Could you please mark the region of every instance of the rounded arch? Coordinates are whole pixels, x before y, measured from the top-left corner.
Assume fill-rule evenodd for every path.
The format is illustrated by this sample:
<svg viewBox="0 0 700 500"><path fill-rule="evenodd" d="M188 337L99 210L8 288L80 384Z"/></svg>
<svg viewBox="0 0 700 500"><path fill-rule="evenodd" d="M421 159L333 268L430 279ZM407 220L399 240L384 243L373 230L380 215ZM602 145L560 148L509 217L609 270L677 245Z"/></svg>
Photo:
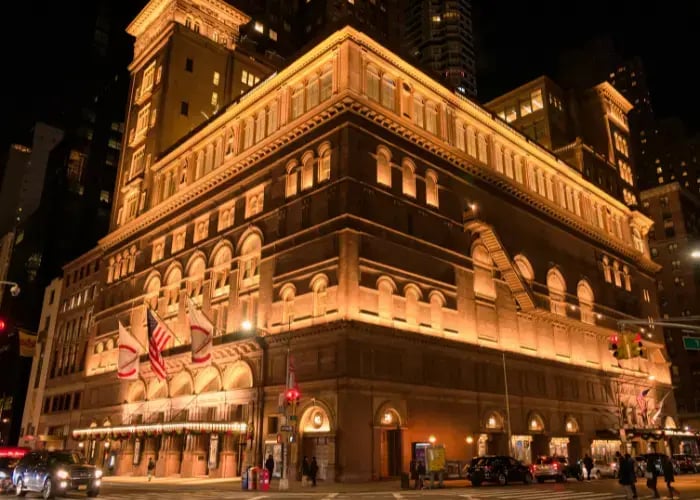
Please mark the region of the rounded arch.
<svg viewBox="0 0 700 500"><path fill-rule="evenodd" d="M129 386L127 393L126 402L131 403L140 402L146 400L146 386L143 380L139 379L132 382Z"/></svg>
<svg viewBox="0 0 700 500"><path fill-rule="evenodd" d="M286 173L288 173L288 174L294 170L298 165L298 163L296 159L292 159L287 162L285 169Z"/></svg>
<svg viewBox="0 0 700 500"><path fill-rule="evenodd" d="M147 400L150 401L167 398L168 396L168 389L167 384L163 381L155 377L149 382L147 390Z"/></svg>
<svg viewBox="0 0 700 500"><path fill-rule="evenodd" d="M394 401L387 400L375 411L374 426L391 427L406 427L407 423L407 419L401 406Z"/></svg>
<svg viewBox="0 0 700 500"><path fill-rule="evenodd" d="M418 300L422 300L423 296L422 290L415 283L409 283L404 286L403 292L405 297L409 297L410 293L414 298Z"/></svg>
<svg viewBox="0 0 700 500"><path fill-rule="evenodd" d="M386 146L382 145L378 145L376 149L376 154L378 157L382 157L386 162L390 162L391 161L392 155L391 151Z"/></svg>
<svg viewBox="0 0 700 500"><path fill-rule="evenodd" d="M186 266L186 273L187 277L199 277L203 276L206 270L206 257L202 251L196 251L190 258Z"/></svg>
<svg viewBox="0 0 700 500"><path fill-rule="evenodd" d="M407 157L406 157L402 159L402 163L401 163L403 171L407 173L414 174L416 170L416 168L415 164L413 160Z"/></svg>
<svg viewBox="0 0 700 500"><path fill-rule="evenodd" d="M319 273L312 278L310 282L310 287L312 291L320 291L328 287L329 281L327 275L323 273Z"/></svg>
<svg viewBox="0 0 700 500"><path fill-rule="evenodd" d="M159 272L154 270L150 273L145 281L144 286L144 293L149 295L158 293L161 287L161 276Z"/></svg>
<svg viewBox="0 0 700 500"><path fill-rule="evenodd" d="M531 282L535 280L535 275L534 270L529 260L523 254L518 254L513 259L516 266L522 277L527 281Z"/></svg>
<svg viewBox="0 0 700 500"><path fill-rule="evenodd" d="M335 425L332 412L329 406L324 401L313 399L306 404L301 410L301 417L299 421L299 429L302 434L313 433L330 433L335 432Z"/></svg>
<svg viewBox="0 0 700 500"><path fill-rule="evenodd" d="M325 154L329 153L332 148L331 147L331 143L328 141L323 141L317 148L317 152L319 157L323 157Z"/></svg>
<svg viewBox="0 0 700 500"><path fill-rule="evenodd" d="M571 415L567 415L565 418L565 431L568 433L576 433L580 432L580 427L578 421L575 417Z"/></svg>
<svg viewBox="0 0 700 500"><path fill-rule="evenodd" d="M312 150L308 150L303 153L301 157L301 161L302 165L306 165L305 164L310 161L313 161L314 157L314 153Z"/></svg>
<svg viewBox="0 0 700 500"><path fill-rule="evenodd" d="M237 253L240 255L244 255L252 253L260 252L262 244L262 231L258 228L254 226L251 226L243 233L239 240L237 247Z"/></svg>
<svg viewBox="0 0 700 500"><path fill-rule="evenodd" d="M476 240L472 245L471 250L471 257L474 263L482 267L491 268L493 267L493 262L489 252L486 247L480 240Z"/></svg>
<svg viewBox="0 0 700 500"><path fill-rule="evenodd" d="M505 427L505 420L502 413L500 411L491 409L485 412L484 417L482 423L482 427L486 429L493 430L503 430Z"/></svg>
<svg viewBox="0 0 700 500"><path fill-rule="evenodd" d="M556 267L552 267L548 272L546 281L547 287L550 293L555 293L559 295L564 295L566 292L566 282L560 270Z"/></svg>
<svg viewBox="0 0 700 500"><path fill-rule="evenodd" d="M444 295L441 291L436 290L432 290L429 294L429 302L432 304L439 304L443 308L446 303L446 299Z"/></svg>
<svg viewBox="0 0 700 500"><path fill-rule="evenodd" d="M186 370L182 370L172 379L169 385L169 393L170 397L190 395L194 393L194 383L192 375Z"/></svg>
<svg viewBox="0 0 700 500"><path fill-rule="evenodd" d="M182 265L178 262L173 262L168 268L165 274L165 285L168 286L175 285L180 283L182 279Z"/></svg>
<svg viewBox="0 0 700 500"><path fill-rule="evenodd" d="M294 298L296 295L296 286L292 283L286 283L280 288L279 295L282 300L288 300Z"/></svg>
<svg viewBox="0 0 700 500"><path fill-rule="evenodd" d="M223 389L225 390L248 389L253 387L254 383L253 373L251 367L245 362L240 360L225 368L223 376Z"/></svg>
<svg viewBox="0 0 700 500"><path fill-rule="evenodd" d="M527 423L527 429L531 432L544 432L546 428L544 419L540 413L533 411L528 414Z"/></svg>
<svg viewBox="0 0 700 500"><path fill-rule="evenodd" d="M396 293L397 287L394 281L391 277L385 275L381 275L377 280L376 284L376 288L381 291L386 291L390 290L392 294Z"/></svg>
<svg viewBox="0 0 700 500"><path fill-rule="evenodd" d="M594 294L592 288L586 279L581 279L577 285L577 293L578 299L581 304L592 305L594 302Z"/></svg>
<svg viewBox="0 0 700 500"><path fill-rule="evenodd" d="M233 247L230 241L223 239L216 244L211 253L210 262L210 267L220 267L225 265L231 261L233 257Z"/></svg>
<svg viewBox="0 0 700 500"><path fill-rule="evenodd" d="M195 394L200 394L210 392L219 392L222 388L222 381L220 371L214 366L209 366L198 373L195 379L194 390L195 388Z"/></svg>

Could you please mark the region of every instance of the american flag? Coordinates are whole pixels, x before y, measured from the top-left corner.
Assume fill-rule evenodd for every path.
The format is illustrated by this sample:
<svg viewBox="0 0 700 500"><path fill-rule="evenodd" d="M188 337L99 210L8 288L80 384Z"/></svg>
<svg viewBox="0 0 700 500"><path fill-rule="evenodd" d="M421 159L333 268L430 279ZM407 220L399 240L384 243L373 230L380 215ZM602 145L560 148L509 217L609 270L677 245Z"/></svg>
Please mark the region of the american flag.
<svg viewBox="0 0 700 500"><path fill-rule="evenodd" d="M167 376L166 366L162 355L162 351L171 338L172 334L165 324L157 318L149 308L147 311L147 324L149 343L149 359L153 370L159 379L165 380Z"/></svg>
<svg viewBox="0 0 700 500"><path fill-rule="evenodd" d="M651 389L652 388L647 388L640 392L637 397L637 405L639 409L643 412L647 412L647 404L646 397L650 391Z"/></svg>

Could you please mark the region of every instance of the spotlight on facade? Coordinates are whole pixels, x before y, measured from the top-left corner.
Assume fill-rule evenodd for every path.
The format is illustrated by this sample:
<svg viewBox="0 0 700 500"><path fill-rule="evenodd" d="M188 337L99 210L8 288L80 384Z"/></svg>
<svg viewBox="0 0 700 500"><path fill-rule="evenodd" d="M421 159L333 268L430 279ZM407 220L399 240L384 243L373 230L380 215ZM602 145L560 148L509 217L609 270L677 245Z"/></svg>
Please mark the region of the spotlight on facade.
<svg viewBox="0 0 700 500"><path fill-rule="evenodd" d="M694 259L700 259L700 250L695 250L691 252L691 257Z"/></svg>
<svg viewBox="0 0 700 500"><path fill-rule="evenodd" d="M244 320L241 324L242 331L249 332L252 330L252 322L249 320Z"/></svg>
<svg viewBox="0 0 700 500"><path fill-rule="evenodd" d="M467 436L466 439L466 443L468 444L472 444L473 442L473 437L471 436Z"/></svg>
<svg viewBox="0 0 700 500"><path fill-rule="evenodd" d="M430 435L428 441L432 444L434 444L436 441L436 437L434 435Z"/></svg>
<svg viewBox="0 0 700 500"><path fill-rule="evenodd" d="M393 416L391 412L387 412L383 415L382 419L383 423L388 425L389 423L390 425L393 421Z"/></svg>
<svg viewBox="0 0 700 500"><path fill-rule="evenodd" d="M685 427L684 425L684 429L686 432L689 431L689 426L686 425Z"/></svg>
<svg viewBox="0 0 700 500"><path fill-rule="evenodd" d="M648 378L648 380L652 381L656 380L656 377L653 375L649 375Z"/></svg>

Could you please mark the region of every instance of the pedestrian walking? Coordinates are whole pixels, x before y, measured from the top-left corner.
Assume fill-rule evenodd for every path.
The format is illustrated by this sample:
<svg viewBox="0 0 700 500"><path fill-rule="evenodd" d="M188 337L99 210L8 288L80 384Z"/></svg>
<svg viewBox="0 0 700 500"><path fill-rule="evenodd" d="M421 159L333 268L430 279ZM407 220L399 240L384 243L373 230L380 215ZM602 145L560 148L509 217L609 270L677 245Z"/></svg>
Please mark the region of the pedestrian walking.
<svg viewBox="0 0 700 500"><path fill-rule="evenodd" d="M309 468L310 477L311 477L312 485L313 487L317 486L316 481L318 470L318 466L315 455L311 461Z"/></svg>
<svg viewBox="0 0 700 500"><path fill-rule="evenodd" d="M630 455L626 454L624 457L620 456L619 475L619 482L625 489L627 498L638 499L635 484L636 481L635 464Z"/></svg>
<svg viewBox="0 0 700 500"><path fill-rule="evenodd" d="M155 472L156 464L153 458L151 457L150 456L147 466L147 471L148 481L150 482Z"/></svg>
<svg viewBox="0 0 700 500"><path fill-rule="evenodd" d="M647 461L646 466L646 470L645 474L647 487L651 490L653 494L653 498L660 498L657 488L657 480L659 472L653 459L650 457Z"/></svg>
<svg viewBox="0 0 700 500"><path fill-rule="evenodd" d="M587 454L585 454L583 461L583 463L586 469L587 473L587 480L591 481L591 474L593 469L594 463L592 458Z"/></svg>
<svg viewBox="0 0 700 500"><path fill-rule="evenodd" d="M415 460L411 460L410 465L410 477L414 482L414 489L418 489L419 480L418 476L417 465L417 461Z"/></svg>
<svg viewBox="0 0 700 500"><path fill-rule="evenodd" d="M419 461L418 464L417 468L417 472L419 480L419 489L423 489L424 485L424 481L426 473L426 469L425 465L423 461Z"/></svg>
<svg viewBox="0 0 700 500"><path fill-rule="evenodd" d="M674 472L673 468L673 464L668 456L664 455L661 460L662 460L662 469L664 477L669 493L670 498L673 499L675 494L677 498L680 498L680 493L671 485L675 480Z"/></svg>
<svg viewBox="0 0 700 500"><path fill-rule="evenodd" d="M266 460L264 465L267 470L269 474L269 479L271 480L275 465L273 455L269 453L267 460Z"/></svg>

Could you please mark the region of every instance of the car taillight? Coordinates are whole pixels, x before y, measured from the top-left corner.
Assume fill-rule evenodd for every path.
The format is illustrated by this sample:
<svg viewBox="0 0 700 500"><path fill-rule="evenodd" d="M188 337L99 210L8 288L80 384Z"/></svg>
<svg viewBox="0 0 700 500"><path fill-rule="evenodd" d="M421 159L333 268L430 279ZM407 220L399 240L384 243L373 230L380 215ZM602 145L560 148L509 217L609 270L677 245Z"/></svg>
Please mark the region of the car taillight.
<svg viewBox="0 0 700 500"><path fill-rule="evenodd" d="M559 470L559 465L558 463L554 463L553 466L555 470Z"/></svg>

